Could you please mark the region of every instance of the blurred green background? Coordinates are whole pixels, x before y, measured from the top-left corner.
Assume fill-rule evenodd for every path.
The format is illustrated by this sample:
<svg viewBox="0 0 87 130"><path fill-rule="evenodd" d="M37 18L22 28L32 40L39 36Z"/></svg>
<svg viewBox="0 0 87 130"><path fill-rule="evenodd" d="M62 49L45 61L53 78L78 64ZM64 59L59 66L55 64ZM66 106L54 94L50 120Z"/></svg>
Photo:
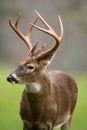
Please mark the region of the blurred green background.
<svg viewBox="0 0 87 130"><path fill-rule="evenodd" d="M61 44L55 56L53 61L49 67L49 70L57 69L65 71L71 74L75 79L77 83L78 89L78 100L76 108L74 114L72 123L71 130L87 130L87 93L86 95L87 89L87 55L87 16L86 18L87 12L87 1L85 0L42 0L44 1L39 0L35 1L36 0L7 0L9 1L4 0L2 1L0 0L0 130L22 130L22 123L19 114L19 107L21 98L21 94L24 88L23 86L17 85L12 85L8 83L7 84L6 78L16 67L19 61L20 61L26 56L28 52L27 48L24 44L13 31L10 27L8 23L9 16L14 22L20 12L23 14L19 24L20 30L25 34L29 25L33 20L36 16L35 15L34 10L37 10L54 29L59 35L59 31L60 33L59 26L57 17L58 13L61 17L63 23L64 29L64 36ZM31 40L33 44L37 41L41 44L45 43L46 41L47 45L47 48L50 48L54 42L54 41L51 37L34 29L32 32Z"/></svg>

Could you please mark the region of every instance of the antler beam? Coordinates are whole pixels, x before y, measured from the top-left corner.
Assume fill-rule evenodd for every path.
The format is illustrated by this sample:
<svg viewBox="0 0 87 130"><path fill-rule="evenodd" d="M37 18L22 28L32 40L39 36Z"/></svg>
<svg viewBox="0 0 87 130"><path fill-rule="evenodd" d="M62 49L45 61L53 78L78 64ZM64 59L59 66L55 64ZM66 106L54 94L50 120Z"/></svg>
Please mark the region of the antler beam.
<svg viewBox="0 0 87 130"><path fill-rule="evenodd" d="M50 35L56 40L56 45L52 48L47 51L42 55L38 58L40 58L47 55L52 52L54 53L58 47L62 39L63 35L63 26L60 16L58 16L60 27L60 36L58 36L48 23L47 23L37 11L34 12L38 15L39 18L42 22L47 28L48 29L44 29L32 23L30 24L37 29Z"/></svg>

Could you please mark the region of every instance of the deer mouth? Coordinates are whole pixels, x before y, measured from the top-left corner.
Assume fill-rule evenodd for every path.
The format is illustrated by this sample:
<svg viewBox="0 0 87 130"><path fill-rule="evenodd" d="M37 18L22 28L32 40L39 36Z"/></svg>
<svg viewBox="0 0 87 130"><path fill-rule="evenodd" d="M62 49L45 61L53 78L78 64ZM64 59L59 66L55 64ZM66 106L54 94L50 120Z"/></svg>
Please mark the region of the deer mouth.
<svg viewBox="0 0 87 130"><path fill-rule="evenodd" d="M7 81L14 84L18 83L18 78L17 80L14 76L10 75L7 77Z"/></svg>

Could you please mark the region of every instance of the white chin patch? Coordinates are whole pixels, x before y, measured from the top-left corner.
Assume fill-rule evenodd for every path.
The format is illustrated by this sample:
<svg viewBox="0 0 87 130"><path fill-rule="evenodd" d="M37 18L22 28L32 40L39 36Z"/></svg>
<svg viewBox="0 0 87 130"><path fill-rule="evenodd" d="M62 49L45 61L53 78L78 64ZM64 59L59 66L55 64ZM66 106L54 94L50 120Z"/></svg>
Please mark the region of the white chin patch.
<svg viewBox="0 0 87 130"><path fill-rule="evenodd" d="M41 87L38 83L30 83L25 86L25 91L29 93L38 93L40 91Z"/></svg>
<svg viewBox="0 0 87 130"><path fill-rule="evenodd" d="M16 84L16 81L13 81L12 84Z"/></svg>

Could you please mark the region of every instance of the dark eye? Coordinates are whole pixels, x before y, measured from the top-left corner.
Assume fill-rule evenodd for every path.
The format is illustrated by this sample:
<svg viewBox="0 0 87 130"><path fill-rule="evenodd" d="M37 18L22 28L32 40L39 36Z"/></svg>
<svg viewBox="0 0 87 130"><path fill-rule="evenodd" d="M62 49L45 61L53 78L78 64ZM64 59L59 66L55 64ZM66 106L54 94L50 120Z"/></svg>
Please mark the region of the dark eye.
<svg viewBox="0 0 87 130"><path fill-rule="evenodd" d="M34 66L32 65L27 65L26 68L28 69L32 69L30 70L34 69Z"/></svg>

